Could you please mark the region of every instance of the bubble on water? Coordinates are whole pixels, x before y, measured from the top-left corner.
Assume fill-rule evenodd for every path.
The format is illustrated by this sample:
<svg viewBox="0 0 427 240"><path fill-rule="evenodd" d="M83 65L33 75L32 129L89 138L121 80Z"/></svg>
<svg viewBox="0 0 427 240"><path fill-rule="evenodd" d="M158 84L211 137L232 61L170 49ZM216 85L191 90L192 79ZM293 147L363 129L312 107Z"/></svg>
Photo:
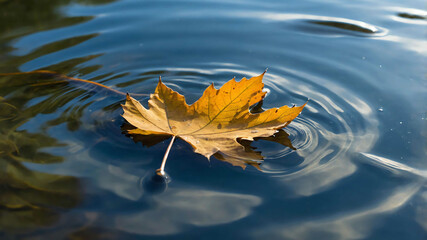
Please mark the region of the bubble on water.
<svg viewBox="0 0 427 240"><path fill-rule="evenodd" d="M379 113L380 112L383 112L384 111L383 107L382 107L378 108Z"/></svg>
<svg viewBox="0 0 427 240"><path fill-rule="evenodd" d="M169 176L165 171L159 169L154 172L156 173L150 173L140 179L139 184L140 189L144 190L147 193L154 194L158 194L164 192L165 192L168 187L168 183L171 182L171 178Z"/></svg>
<svg viewBox="0 0 427 240"><path fill-rule="evenodd" d="M401 121L398 123L401 125L404 123Z"/></svg>

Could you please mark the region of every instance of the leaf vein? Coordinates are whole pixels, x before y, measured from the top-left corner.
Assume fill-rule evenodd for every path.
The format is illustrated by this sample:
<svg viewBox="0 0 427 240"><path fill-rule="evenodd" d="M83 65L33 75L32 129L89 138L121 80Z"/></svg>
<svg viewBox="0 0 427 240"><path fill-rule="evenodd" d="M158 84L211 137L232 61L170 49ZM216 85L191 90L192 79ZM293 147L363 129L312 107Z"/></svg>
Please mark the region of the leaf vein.
<svg viewBox="0 0 427 240"><path fill-rule="evenodd" d="M206 125L199 129L189 134L193 134L200 131L212 123L217 117L218 116L230 105L248 89L256 82L253 82L250 84L241 92L229 103L214 116L213 119L210 120Z"/></svg>

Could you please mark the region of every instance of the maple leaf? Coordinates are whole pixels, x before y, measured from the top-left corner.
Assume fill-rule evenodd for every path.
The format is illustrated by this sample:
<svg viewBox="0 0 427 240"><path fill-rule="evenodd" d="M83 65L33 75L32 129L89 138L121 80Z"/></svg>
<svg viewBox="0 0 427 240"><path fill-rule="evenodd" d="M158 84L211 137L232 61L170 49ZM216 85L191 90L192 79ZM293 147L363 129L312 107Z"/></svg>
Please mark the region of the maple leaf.
<svg viewBox="0 0 427 240"><path fill-rule="evenodd" d="M280 129L286 126L300 114L305 105L294 107L283 106L279 108L269 109L263 112L255 114L250 113L249 107L261 101L265 96L262 80L265 73L249 79L244 78L237 82L234 77L219 89L215 89L213 83L206 89L201 98L191 105L186 104L184 96L174 91L163 84L160 78L154 94L151 94L148 103L148 110L128 94L124 105L122 105L124 112L123 117L136 128L125 130L130 135L168 135L173 137L164 158L159 172L163 173L164 165L174 139L178 137L192 145L195 151L209 159L214 154L218 159L228 161L234 165L244 167L241 160L246 164L255 165L263 159L262 155L239 143L239 139L252 141L256 138L267 138L273 136Z"/></svg>

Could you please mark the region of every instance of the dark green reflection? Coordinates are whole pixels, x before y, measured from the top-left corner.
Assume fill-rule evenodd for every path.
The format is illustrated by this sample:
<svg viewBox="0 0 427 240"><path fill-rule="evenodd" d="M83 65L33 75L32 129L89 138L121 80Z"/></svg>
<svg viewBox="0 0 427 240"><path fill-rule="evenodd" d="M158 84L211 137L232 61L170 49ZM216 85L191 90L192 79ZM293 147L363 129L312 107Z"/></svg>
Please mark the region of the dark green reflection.
<svg viewBox="0 0 427 240"><path fill-rule="evenodd" d="M376 29L373 29L352 23L343 22L333 21L327 21L315 20L311 20L310 23L332 27L353 31L370 34L378 33Z"/></svg>
<svg viewBox="0 0 427 240"><path fill-rule="evenodd" d="M39 172L26 168L24 163L48 164L62 162L64 158L42 151L49 147L58 147L65 146L43 131L36 133L31 133L25 130L18 130L22 125L40 113L55 111L61 104L47 107L50 100L55 94L40 103L33 105L27 104L31 99L49 95L44 91L29 91L25 84L16 84L15 79L3 77L0 81L0 94L5 97L0 98L0 201L0 231L11 232L22 232L53 224L58 220L60 212L66 209L74 207L79 203L79 186L78 179L71 177Z"/></svg>
<svg viewBox="0 0 427 240"><path fill-rule="evenodd" d="M53 1L49 0L0 0L0 72L17 72L20 65L30 60L43 56L48 53L54 52L75 45L92 37L94 35L75 37L77 38L67 39L46 45L29 54L22 56L15 56L10 54L14 49L10 44L15 40L27 35L43 31L75 25L83 23L94 18L90 16L66 16L60 8L70 4L75 3L86 5L104 4L113 2L117 0L57 0Z"/></svg>
<svg viewBox="0 0 427 240"><path fill-rule="evenodd" d="M57 222L62 213L78 205L81 198L80 184L78 178L33 170L25 164L45 164L60 163L64 161L63 157L48 153L46 148L56 148L65 146L56 139L51 137L46 131L50 127L65 123L69 130L77 130L81 124L81 117L84 110L92 102L86 101L90 96L85 89L73 87L56 76L36 75L0 76L0 239L6 233L23 233L45 227L51 226ZM109 3L116 0L58 0L54 1L46 0L0 0L0 73L19 72L19 68L22 64L54 52L73 47L97 36L97 34L82 35L46 44L24 55L16 55L11 53L15 50L13 44L21 38L39 32L83 23L92 20L92 16L66 16L60 8L72 3L85 4L100 4ZM70 72L79 70L79 65L99 56L99 54L85 56L55 63L45 69L66 74ZM41 114L59 113L42 124L40 129L29 131L25 130L25 124ZM92 65L78 72L83 74L93 72L102 66ZM67 104L74 100L73 105Z"/></svg>
<svg viewBox="0 0 427 240"><path fill-rule="evenodd" d="M398 16L403 18L414 19L425 19L423 20L427 19L427 16L420 15L411 13L399 13Z"/></svg>
<svg viewBox="0 0 427 240"><path fill-rule="evenodd" d="M13 231L31 230L31 229L52 224L57 220L60 210L75 207L79 200L79 187L78 180L73 177L44 173L28 169L22 164L26 162L42 164L56 163L64 160L60 157L42 151L43 148L50 147L61 146L56 140L44 134L36 134L25 131L7 130L1 124L0 151L0 230L8 232Z"/></svg>

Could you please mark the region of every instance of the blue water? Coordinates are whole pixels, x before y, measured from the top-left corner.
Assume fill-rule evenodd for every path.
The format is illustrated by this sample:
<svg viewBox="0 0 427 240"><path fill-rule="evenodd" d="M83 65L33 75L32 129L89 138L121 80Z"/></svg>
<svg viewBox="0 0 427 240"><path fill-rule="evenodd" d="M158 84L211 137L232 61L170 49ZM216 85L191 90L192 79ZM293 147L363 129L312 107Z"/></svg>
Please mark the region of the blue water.
<svg viewBox="0 0 427 240"><path fill-rule="evenodd" d="M426 39L427 13L424 1L279 1L275 0L221 1L171 1L103 0L22 1L0 0L0 73L48 70L59 74L32 74L0 76L0 239L9 239L328 239L427 239L427 234L427 122ZM144 147L122 133L124 96L103 87L67 80L63 75L97 82L124 93L135 93L145 105L160 76L166 85L185 95L188 103L195 102L212 82L219 87L234 76L238 79L258 75L268 68L264 81L268 93L262 108L308 103L301 115L285 128L296 151L274 142L260 140L251 144L266 157L259 171L249 165L245 170L212 157L210 161L194 152L190 145L179 139L174 143L166 165L168 180L153 178L170 140L163 141L151 147Z"/></svg>

